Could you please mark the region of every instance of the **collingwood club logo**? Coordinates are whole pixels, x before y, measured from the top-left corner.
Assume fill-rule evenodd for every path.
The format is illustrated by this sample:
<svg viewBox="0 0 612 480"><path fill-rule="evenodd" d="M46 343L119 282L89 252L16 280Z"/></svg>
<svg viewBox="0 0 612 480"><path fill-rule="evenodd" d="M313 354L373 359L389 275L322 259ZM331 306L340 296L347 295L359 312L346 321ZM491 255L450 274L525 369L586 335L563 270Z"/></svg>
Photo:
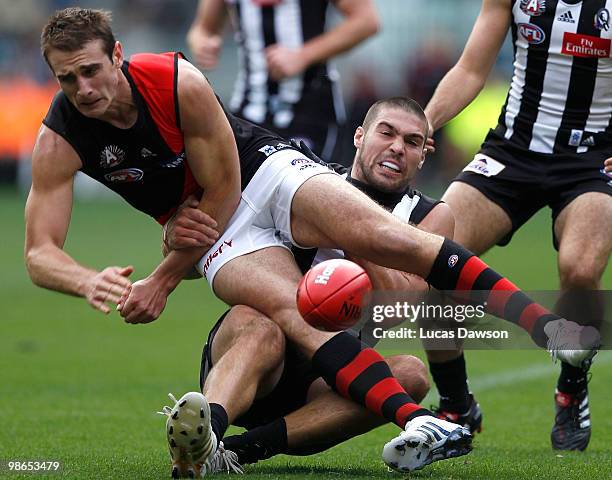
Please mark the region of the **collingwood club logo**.
<svg viewBox="0 0 612 480"><path fill-rule="evenodd" d="M111 168L118 165L123 162L125 157L125 153L122 149L115 145L109 145L104 148L100 154L100 168Z"/></svg>

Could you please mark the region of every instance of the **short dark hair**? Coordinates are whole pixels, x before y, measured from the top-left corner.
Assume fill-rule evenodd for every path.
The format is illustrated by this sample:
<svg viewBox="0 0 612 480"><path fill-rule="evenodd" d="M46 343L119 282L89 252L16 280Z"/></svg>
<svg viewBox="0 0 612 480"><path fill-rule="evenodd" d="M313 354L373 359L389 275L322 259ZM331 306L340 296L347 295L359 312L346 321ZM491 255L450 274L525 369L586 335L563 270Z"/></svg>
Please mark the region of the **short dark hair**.
<svg viewBox="0 0 612 480"><path fill-rule="evenodd" d="M112 20L111 12L98 9L88 9L77 7L72 7L56 11L49 19L42 31L41 38L41 51L46 61L49 65L48 56L50 50L55 49L62 51L71 52L82 49L86 43L98 39L102 40L104 50L111 60L116 41L110 25Z"/></svg>
<svg viewBox="0 0 612 480"><path fill-rule="evenodd" d="M364 119L362 127L366 132L376 118L381 109L387 107L400 109L413 114L422 119L425 124L425 137L429 136L429 125L428 120L421 106L414 99L403 96L396 96L380 100L374 103L368 110Z"/></svg>

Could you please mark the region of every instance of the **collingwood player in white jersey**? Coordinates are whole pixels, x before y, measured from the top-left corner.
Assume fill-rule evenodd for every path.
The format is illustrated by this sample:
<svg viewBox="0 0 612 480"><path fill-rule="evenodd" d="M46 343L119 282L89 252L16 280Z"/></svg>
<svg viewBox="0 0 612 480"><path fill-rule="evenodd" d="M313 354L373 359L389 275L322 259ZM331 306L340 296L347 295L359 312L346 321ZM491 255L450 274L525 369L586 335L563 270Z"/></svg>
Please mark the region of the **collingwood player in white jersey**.
<svg viewBox="0 0 612 480"><path fill-rule="evenodd" d="M286 138L295 138L303 141L327 162L333 157L339 130L345 121L344 107L339 88L339 76L331 60L335 55L352 48L378 31L378 17L372 0L224 0L200 0L198 12L187 38L196 62L204 69L216 68L221 48L223 27L228 17L235 31L239 49L239 70L229 107L232 113L277 133ZM332 29L325 31L326 15L331 2L345 18Z"/></svg>
<svg viewBox="0 0 612 480"><path fill-rule="evenodd" d="M560 314L581 322L599 323L603 315L591 301L592 313L586 313L584 303L577 319L571 297L598 289L612 249L612 183L603 168L604 161L612 155L612 115L611 0L483 0L482 8L461 58L440 83L426 110L432 129L439 128L456 115L474 99L483 86L509 29L514 49L514 71L511 85L496 128L489 132L481 149L450 186L443 198L455 212L462 212L457 218L454 240L480 255L496 244L506 245L516 230L541 208L548 206L552 211L554 247L558 249L558 266L562 296L557 306ZM591 434L586 374L589 364L577 369L563 362L555 394L556 415L551 437L553 448L567 450L585 450Z"/></svg>

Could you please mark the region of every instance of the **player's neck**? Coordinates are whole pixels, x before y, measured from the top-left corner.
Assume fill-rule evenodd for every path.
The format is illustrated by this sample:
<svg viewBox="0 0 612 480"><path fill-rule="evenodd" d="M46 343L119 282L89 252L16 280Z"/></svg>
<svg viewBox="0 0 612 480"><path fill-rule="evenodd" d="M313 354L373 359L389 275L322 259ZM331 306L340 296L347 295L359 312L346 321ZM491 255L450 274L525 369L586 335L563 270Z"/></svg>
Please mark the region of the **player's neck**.
<svg viewBox="0 0 612 480"><path fill-rule="evenodd" d="M132 93L131 87L125 75L121 71L119 81L117 88L117 92L113 101L101 119L118 128L127 129L131 127L136 123L138 116L138 109Z"/></svg>

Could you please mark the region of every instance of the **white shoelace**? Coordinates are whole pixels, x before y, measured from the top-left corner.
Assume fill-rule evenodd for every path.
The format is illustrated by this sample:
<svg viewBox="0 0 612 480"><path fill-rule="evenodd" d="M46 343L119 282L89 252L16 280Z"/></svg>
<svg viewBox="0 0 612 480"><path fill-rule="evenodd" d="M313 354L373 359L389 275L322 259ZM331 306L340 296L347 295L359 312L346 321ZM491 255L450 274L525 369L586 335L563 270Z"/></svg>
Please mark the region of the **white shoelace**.
<svg viewBox="0 0 612 480"><path fill-rule="evenodd" d="M202 466L201 475L203 476L207 474L222 473L229 473L244 474L243 468L238 461L238 457L236 453L230 450L226 450L224 447L223 442L220 442L217 450L212 459L207 462Z"/></svg>
<svg viewBox="0 0 612 480"><path fill-rule="evenodd" d="M166 416L170 416L171 414L172 408L178 404L178 401L172 393L168 393L168 397L174 402L174 406L172 407L167 406L163 406L162 411L155 412L158 414Z"/></svg>

